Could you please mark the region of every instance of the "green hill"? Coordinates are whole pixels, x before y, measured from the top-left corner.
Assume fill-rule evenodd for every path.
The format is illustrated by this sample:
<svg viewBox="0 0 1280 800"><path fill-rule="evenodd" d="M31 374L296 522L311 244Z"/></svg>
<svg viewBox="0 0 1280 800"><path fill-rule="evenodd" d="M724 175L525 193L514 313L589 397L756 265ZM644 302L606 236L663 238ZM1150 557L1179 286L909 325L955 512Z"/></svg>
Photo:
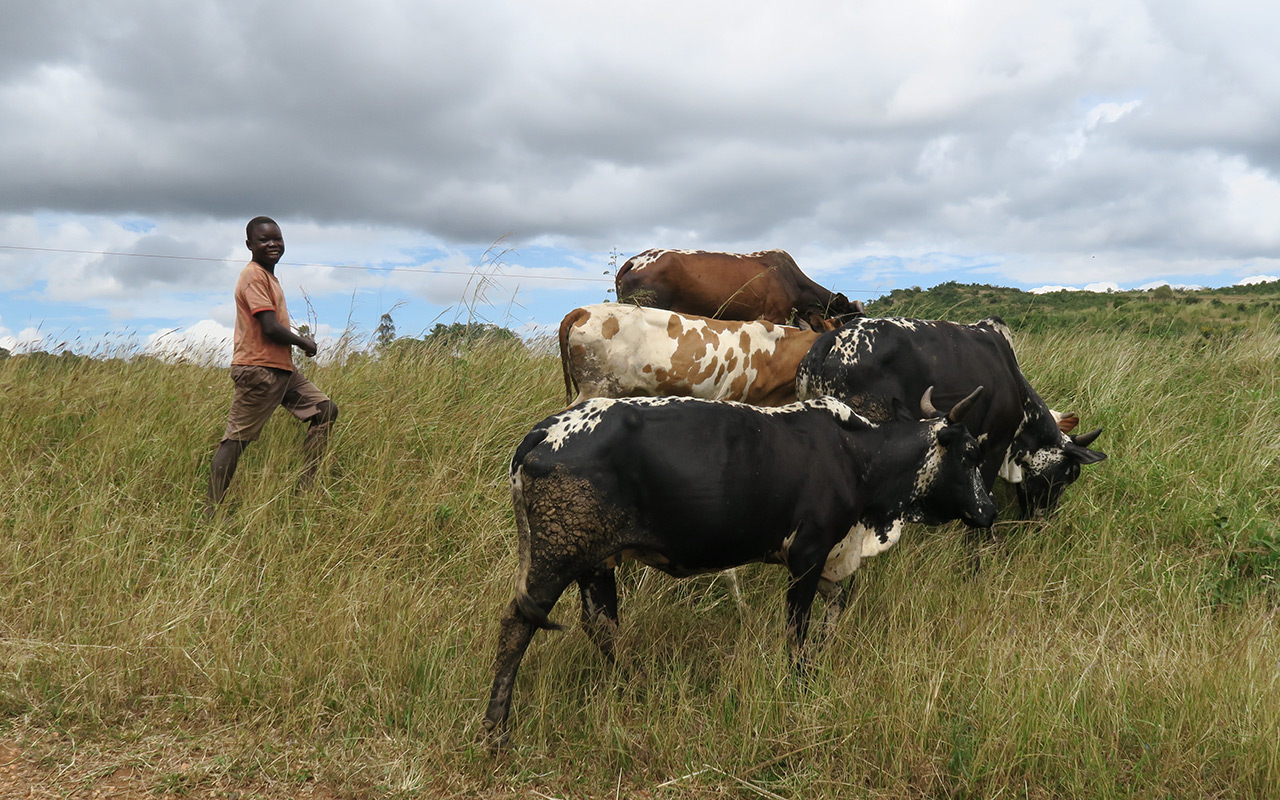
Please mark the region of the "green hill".
<svg viewBox="0 0 1280 800"><path fill-rule="evenodd" d="M1103 330L1130 331L1143 335L1166 337L1198 336L1205 339L1242 333L1252 327L1274 320L1280 312L1280 282L1191 291L1161 287L1153 290L1106 293L1070 291L1036 294L1010 288L950 282L925 290L917 288L897 289L867 305L869 316L898 316L971 322L992 315L1000 316L1018 332L1040 332L1082 326Z"/></svg>

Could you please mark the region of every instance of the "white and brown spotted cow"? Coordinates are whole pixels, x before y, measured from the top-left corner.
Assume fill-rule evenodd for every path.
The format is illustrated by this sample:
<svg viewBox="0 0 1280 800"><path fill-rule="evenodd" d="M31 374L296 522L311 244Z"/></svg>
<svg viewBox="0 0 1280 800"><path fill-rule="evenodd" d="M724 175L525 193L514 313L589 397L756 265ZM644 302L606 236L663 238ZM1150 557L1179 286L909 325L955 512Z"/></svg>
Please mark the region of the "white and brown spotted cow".
<svg viewBox="0 0 1280 800"><path fill-rule="evenodd" d="M725 321L627 304L607 303L577 308L564 317L559 330L559 345L566 390L566 401L573 405L594 397L685 396L711 400L731 400L759 406L780 406L796 400L795 379L798 363L820 333L766 322ZM835 322L823 321L822 330L835 329Z"/></svg>

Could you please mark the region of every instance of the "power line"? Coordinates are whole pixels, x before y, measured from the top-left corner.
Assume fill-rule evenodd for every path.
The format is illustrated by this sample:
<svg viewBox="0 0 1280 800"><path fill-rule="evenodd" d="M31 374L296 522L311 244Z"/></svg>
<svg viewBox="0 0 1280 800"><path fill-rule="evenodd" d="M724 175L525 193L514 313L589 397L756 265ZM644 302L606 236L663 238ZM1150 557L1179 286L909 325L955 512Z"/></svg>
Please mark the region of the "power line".
<svg viewBox="0 0 1280 800"><path fill-rule="evenodd" d="M610 279L569 276L519 275L494 271L487 271L480 267L468 271L435 269L411 267L375 267L362 265L292 262L280 262L291 267L311 267L389 272L404 272L434 275L449 275L472 276L479 272L488 277L501 277L522 280L544 280L577 281L614 283ZM240 263L242 259L118 252L6 245L0 245L0 249L40 252L164 259L228 263Z"/></svg>
<svg viewBox="0 0 1280 800"><path fill-rule="evenodd" d="M570 276L557 276L503 273L499 271L485 271L483 267L477 267L471 270L450 270L413 267L376 267L363 265L298 262L280 262L290 267L309 267L356 270L372 272L395 272L442 275L474 276L479 273L486 277L499 277L520 280L567 281L613 283L613 279ZM0 249L56 253L197 261L224 263L242 263L242 259L102 251L8 245L0 244ZM884 289L874 289L846 288L847 292L872 295Z"/></svg>

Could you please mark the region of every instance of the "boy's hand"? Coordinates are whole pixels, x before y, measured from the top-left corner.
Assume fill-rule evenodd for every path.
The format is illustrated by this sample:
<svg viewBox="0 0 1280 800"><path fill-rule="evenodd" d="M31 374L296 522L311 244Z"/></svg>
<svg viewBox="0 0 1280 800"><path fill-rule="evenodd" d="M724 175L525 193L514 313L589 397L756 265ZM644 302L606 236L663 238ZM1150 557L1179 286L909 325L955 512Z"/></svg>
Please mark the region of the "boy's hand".
<svg viewBox="0 0 1280 800"><path fill-rule="evenodd" d="M313 338L308 336L302 336L300 338L302 343L299 346L308 357L314 357L317 352L317 346Z"/></svg>

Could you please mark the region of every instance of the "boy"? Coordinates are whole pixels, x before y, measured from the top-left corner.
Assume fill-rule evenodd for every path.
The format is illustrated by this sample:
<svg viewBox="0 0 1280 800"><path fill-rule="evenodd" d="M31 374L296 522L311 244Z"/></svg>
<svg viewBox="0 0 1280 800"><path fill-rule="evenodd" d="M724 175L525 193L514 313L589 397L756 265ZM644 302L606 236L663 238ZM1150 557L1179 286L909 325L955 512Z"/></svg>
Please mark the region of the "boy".
<svg viewBox="0 0 1280 800"><path fill-rule="evenodd" d="M212 462L209 484L207 512L211 517L232 481L240 454L256 438L277 406L283 406L298 419L310 424L303 443L306 464L300 485L310 486L326 446L330 424L338 416L338 406L293 367L291 347L297 347L310 357L318 351L313 338L296 334L291 330L283 292L274 270L285 249L280 227L270 217L258 216L246 226L246 245L254 257L241 273L235 289L236 318L231 372L235 390L227 427Z"/></svg>

